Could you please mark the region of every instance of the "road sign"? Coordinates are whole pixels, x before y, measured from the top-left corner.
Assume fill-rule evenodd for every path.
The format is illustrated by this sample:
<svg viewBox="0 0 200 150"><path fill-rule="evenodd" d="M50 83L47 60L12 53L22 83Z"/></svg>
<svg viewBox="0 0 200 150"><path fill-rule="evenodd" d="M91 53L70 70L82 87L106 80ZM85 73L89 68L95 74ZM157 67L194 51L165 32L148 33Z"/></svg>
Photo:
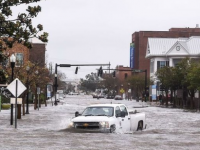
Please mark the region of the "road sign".
<svg viewBox="0 0 200 150"><path fill-rule="evenodd" d="M133 72L140 73L140 72L144 72L146 70L138 70L134 69Z"/></svg>
<svg viewBox="0 0 200 150"><path fill-rule="evenodd" d="M7 87L7 88L14 96L15 97L19 97L26 89L26 88L21 81L17 78L15 80L10 83ZM17 96L16 93L16 80L18 81L17 92Z"/></svg>
<svg viewBox="0 0 200 150"><path fill-rule="evenodd" d="M40 87L37 87L37 94L40 94Z"/></svg>
<svg viewBox="0 0 200 150"><path fill-rule="evenodd" d="M16 102L15 98L10 98L10 104L15 104ZM22 104L22 98L17 98L17 104Z"/></svg>
<svg viewBox="0 0 200 150"><path fill-rule="evenodd" d="M123 88L121 88L120 91L120 93L124 93L125 92Z"/></svg>

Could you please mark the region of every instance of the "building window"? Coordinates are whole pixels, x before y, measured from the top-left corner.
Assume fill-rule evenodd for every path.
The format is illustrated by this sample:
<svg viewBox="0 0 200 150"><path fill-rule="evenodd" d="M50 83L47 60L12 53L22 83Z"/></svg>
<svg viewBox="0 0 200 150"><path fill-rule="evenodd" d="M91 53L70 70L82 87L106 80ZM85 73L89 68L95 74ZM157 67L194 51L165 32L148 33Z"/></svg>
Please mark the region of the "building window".
<svg viewBox="0 0 200 150"><path fill-rule="evenodd" d="M182 59L173 59L173 62L174 66L177 66L179 62L180 64L181 60Z"/></svg>
<svg viewBox="0 0 200 150"><path fill-rule="evenodd" d="M153 73L154 71L154 61L151 61L150 64L150 73Z"/></svg>
<svg viewBox="0 0 200 150"><path fill-rule="evenodd" d="M24 58L23 53L16 53L16 67L20 67L23 66L23 62Z"/></svg>
<svg viewBox="0 0 200 150"><path fill-rule="evenodd" d="M169 61L157 61L157 70L166 66L169 66Z"/></svg>
<svg viewBox="0 0 200 150"><path fill-rule="evenodd" d="M127 80L128 75L126 72L124 75L125 80L126 78Z"/></svg>

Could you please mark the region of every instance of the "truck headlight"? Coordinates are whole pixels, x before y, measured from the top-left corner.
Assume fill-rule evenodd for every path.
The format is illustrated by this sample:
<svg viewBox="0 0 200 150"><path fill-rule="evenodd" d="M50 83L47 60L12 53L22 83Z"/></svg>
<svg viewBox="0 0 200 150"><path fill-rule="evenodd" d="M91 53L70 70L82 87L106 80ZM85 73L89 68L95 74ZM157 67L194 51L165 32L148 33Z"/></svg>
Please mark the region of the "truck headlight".
<svg viewBox="0 0 200 150"><path fill-rule="evenodd" d="M74 122L70 122L69 127L74 127Z"/></svg>
<svg viewBox="0 0 200 150"><path fill-rule="evenodd" d="M107 121L101 121L100 123L101 127L105 128L109 128L109 122Z"/></svg>

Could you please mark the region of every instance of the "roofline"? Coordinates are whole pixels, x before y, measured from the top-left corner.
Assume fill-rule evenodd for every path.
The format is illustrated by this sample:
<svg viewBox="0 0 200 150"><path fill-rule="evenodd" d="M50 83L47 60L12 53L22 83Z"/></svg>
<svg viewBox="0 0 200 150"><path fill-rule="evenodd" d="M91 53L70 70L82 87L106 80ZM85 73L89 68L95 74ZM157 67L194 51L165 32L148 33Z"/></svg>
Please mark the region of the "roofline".
<svg viewBox="0 0 200 150"><path fill-rule="evenodd" d="M147 56L144 58L150 59L156 57L160 56L158 57L181 57L179 56L184 57L200 57L200 52L199 54L195 54L187 55L183 54L185 55L151 55L147 57Z"/></svg>

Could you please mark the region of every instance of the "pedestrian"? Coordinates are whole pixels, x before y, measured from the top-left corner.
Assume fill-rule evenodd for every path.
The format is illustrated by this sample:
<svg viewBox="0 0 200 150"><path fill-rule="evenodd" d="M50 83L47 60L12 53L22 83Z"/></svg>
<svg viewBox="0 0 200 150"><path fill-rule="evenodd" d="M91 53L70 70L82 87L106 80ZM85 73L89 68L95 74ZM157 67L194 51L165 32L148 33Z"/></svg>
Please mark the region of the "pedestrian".
<svg viewBox="0 0 200 150"><path fill-rule="evenodd" d="M162 95L160 93L159 97L160 105L162 104Z"/></svg>

